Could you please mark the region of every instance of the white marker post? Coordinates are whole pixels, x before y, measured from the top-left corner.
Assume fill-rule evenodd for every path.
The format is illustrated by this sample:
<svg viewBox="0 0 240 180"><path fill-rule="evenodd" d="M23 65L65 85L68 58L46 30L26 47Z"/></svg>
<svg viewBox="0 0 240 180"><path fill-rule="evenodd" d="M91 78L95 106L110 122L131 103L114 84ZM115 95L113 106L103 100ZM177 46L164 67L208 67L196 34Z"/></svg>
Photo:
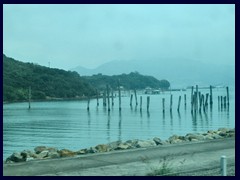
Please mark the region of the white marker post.
<svg viewBox="0 0 240 180"><path fill-rule="evenodd" d="M221 175L223 176L227 176L227 163L226 156L221 156L221 161L220 159L221 167Z"/></svg>

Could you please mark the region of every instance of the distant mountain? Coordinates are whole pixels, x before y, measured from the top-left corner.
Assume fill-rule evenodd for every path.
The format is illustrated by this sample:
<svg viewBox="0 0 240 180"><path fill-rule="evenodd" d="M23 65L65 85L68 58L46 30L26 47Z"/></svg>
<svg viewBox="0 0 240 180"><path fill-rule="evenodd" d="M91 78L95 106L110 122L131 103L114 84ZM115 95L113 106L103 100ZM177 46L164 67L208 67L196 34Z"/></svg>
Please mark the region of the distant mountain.
<svg viewBox="0 0 240 180"><path fill-rule="evenodd" d="M94 69L89 69L79 66L71 70L78 72L81 76L84 75L91 75L101 73L105 75L118 75L124 73L128 73L136 71L141 74L154 76L158 79L167 79L171 83L172 87L185 87L190 85L194 85L198 84L199 86L218 85L225 85L234 86L235 82L235 67L230 65L210 64L204 63L199 61L195 61L186 59L157 59L155 60L142 60L120 61L112 61L104 64Z"/></svg>

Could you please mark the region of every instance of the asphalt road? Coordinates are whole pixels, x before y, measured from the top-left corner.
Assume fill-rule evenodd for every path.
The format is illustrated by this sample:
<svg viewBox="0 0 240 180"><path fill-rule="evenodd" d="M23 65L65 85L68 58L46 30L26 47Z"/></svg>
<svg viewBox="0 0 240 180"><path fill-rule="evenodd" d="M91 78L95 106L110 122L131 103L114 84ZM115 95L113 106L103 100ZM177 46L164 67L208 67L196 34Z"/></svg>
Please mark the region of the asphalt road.
<svg viewBox="0 0 240 180"><path fill-rule="evenodd" d="M209 141L189 143L181 143L177 144L135 149L131 150L119 151L78 156L79 157L53 159L39 160L10 164L3 164L3 175L6 176L60 176L82 176L87 175L91 176L124 175L145 175L159 167L165 162L172 170L179 171L199 169L201 168L210 169L214 166L220 166L220 159L221 155L226 155L228 159L229 164L235 163L235 138L224 138L226 139L209 140Z"/></svg>

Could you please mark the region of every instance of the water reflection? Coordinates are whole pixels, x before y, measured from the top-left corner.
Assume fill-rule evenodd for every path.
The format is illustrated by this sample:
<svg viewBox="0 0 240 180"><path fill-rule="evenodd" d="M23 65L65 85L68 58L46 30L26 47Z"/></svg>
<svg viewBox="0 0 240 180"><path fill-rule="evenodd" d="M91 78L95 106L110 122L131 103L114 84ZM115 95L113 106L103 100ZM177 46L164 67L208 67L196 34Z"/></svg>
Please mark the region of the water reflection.
<svg viewBox="0 0 240 180"><path fill-rule="evenodd" d="M118 129L119 131L118 138L119 142L122 138L122 115L120 110L119 113L119 118Z"/></svg>
<svg viewBox="0 0 240 180"><path fill-rule="evenodd" d="M108 116L106 117L108 117L107 126L107 139L110 143L110 123L111 117L109 113L108 112Z"/></svg>
<svg viewBox="0 0 240 180"><path fill-rule="evenodd" d="M107 143L111 141L134 139L132 138L145 139L152 138L153 135L166 139L173 134L184 135L191 132L199 130L203 131L212 129L216 129L220 127L234 127L235 123L234 114L235 116L234 99L231 99L230 106L223 107L221 112L221 105L218 111L218 105L214 104L211 109L206 106L205 112L191 112L191 98L187 99L187 107L180 109L179 114L177 111L177 104L173 104L171 113L167 109L170 104L166 104L165 113L163 114L162 109L159 103L163 97L167 95L157 95L151 96L150 111L145 108L141 110L136 107L129 107L129 97L122 97L122 111L119 111L119 106L113 106L109 114L107 108L100 103L98 109L96 106L97 100L91 102L89 111L86 110L87 101L63 102L33 102L31 111L27 109L27 104L20 103L4 105L3 110L3 133L4 157L7 152L20 151L27 148L44 144L48 146L52 146L64 148L77 149L89 147L102 143ZM181 92L174 92L175 96L174 102L176 102ZM149 95L143 95L143 100ZM146 108L146 101L142 106ZM117 98L115 104L119 104ZM80 141L83 143L78 143Z"/></svg>

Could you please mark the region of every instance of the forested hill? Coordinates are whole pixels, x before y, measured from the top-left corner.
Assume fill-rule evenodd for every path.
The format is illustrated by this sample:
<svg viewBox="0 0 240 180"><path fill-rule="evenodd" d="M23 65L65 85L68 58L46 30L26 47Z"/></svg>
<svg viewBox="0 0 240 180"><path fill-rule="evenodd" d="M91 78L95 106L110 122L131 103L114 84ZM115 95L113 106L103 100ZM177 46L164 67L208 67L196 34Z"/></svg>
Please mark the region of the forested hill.
<svg viewBox="0 0 240 180"><path fill-rule="evenodd" d="M88 83L76 72L66 71L58 69L50 68L38 65L31 63L24 63L5 56L3 53L3 101L17 101L26 100L28 97L28 90L31 85L32 99L62 98L74 98L78 96L81 97L83 96L94 95L95 89Z"/></svg>
<svg viewBox="0 0 240 180"><path fill-rule="evenodd" d="M126 89L144 89L147 87L148 87L165 90L169 89L170 85L170 83L166 80L159 80L151 76L142 75L137 72L132 72L128 74L115 75L111 76L109 76L100 74L89 76L83 76L88 82L96 88L102 90L106 88L106 84L110 85L112 87L110 88L116 89L118 85L118 81L120 82L120 86L123 86L125 90Z"/></svg>
<svg viewBox="0 0 240 180"><path fill-rule="evenodd" d="M144 89L148 87L159 89L160 88L165 90L169 88L170 84L167 80L163 80L159 81L155 77L142 75L137 72L133 72L128 74L116 75L110 76L99 74L91 76L81 76L76 72L72 71L68 71L52 68L50 68L31 63L26 63L18 61L8 57L3 54L3 102L22 101L28 99L28 90L31 85L31 91L32 99L39 100L61 98L74 98L92 96L96 95L96 89L100 90L104 90L107 85L116 90L117 89L118 81L120 82L120 86L127 90L136 89Z"/></svg>

